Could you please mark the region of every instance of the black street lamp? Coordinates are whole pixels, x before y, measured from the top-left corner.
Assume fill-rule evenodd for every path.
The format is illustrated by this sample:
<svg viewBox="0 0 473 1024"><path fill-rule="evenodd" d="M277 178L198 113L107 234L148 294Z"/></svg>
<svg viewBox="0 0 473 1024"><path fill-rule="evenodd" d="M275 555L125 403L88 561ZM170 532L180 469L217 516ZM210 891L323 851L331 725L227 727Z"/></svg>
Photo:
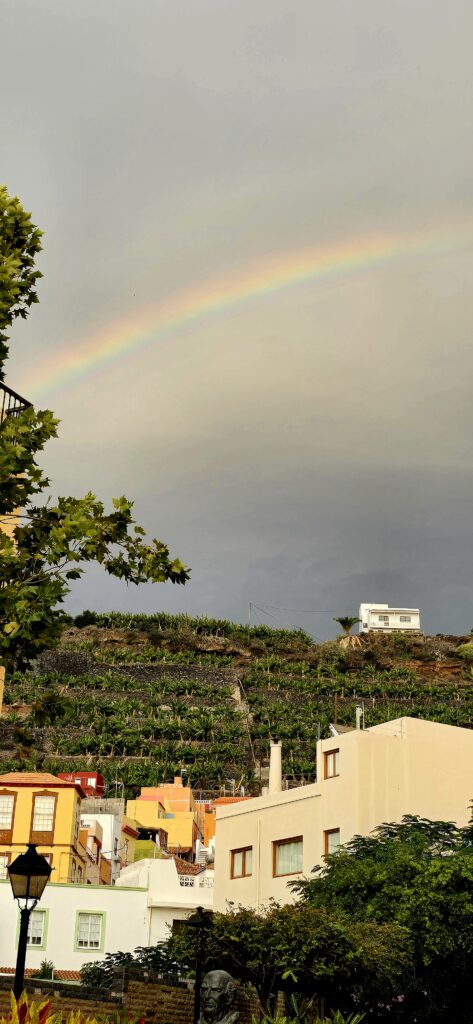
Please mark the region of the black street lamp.
<svg viewBox="0 0 473 1024"><path fill-rule="evenodd" d="M19 999L23 991L28 929L30 916L41 897L48 881L52 870L45 857L37 853L36 844L28 844L27 851L16 858L7 868L14 897L18 902L20 910L20 926L15 977L13 991L16 999Z"/></svg>
<svg viewBox="0 0 473 1024"><path fill-rule="evenodd" d="M195 973L193 1024L198 1024L200 1017L200 998L202 978L202 968L204 956L205 936L205 931L211 925L212 915L212 911L204 911L203 907L198 906L195 912L185 919L185 925L196 928L196 950Z"/></svg>

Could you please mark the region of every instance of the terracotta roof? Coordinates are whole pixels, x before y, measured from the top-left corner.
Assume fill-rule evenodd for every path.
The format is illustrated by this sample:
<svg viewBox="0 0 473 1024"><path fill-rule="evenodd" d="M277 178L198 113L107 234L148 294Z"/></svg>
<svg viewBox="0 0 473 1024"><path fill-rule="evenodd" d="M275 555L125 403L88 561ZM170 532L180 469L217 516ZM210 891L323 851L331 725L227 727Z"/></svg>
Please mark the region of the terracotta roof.
<svg viewBox="0 0 473 1024"><path fill-rule="evenodd" d="M29 772L13 772L0 775L0 784L27 786L47 786L75 788L84 795L83 791L78 783L64 781L64 780L49 773Z"/></svg>
<svg viewBox="0 0 473 1024"><path fill-rule="evenodd" d="M198 875L204 870L204 866L199 864L190 863L175 855L171 855L171 859L175 862L178 875Z"/></svg>
<svg viewBox="0 0 473 1024"><path fill-rule="evenodd" d="M54 980L73 981L80 981L80 972L75 970L58 970L54 969ZM0 975L6 975L13 976L15 973L15 968L11 967L0 967ZM26 968L25 973L26 977L30 977L36 973L40 969Z"/></svg>

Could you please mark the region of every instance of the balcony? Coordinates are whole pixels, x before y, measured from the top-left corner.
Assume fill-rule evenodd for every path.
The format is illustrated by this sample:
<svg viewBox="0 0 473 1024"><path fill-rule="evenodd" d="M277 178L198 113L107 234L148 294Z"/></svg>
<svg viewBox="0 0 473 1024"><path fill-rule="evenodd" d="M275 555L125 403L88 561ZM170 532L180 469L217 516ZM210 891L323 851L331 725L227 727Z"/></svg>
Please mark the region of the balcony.
<svg viewBox="0 0 473 1024"><path fill-rule="evenodd" d="M9 388L4 383L0 383L0 422L7 417L16 418L25 410L31 406L31 403Z"/></svg>
<svg viewBox="0 0 473 1024"><path fill-rule="evenodd" d="M210 875L204 875L204 877L187 875L179 875L179 883L181 887L190 888L213 888L214 884L214 878Z"/></svg>

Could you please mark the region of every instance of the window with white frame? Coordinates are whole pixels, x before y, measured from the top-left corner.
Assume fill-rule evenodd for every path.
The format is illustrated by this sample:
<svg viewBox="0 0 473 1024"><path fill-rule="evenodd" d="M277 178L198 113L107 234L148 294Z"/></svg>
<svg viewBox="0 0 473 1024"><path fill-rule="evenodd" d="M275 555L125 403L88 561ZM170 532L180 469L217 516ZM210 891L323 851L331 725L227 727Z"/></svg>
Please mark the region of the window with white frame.
<svg viewBox="0 0 473 1024"><path fill-rule="evenodd" d="M400 615L400 621L406 623L410 623L411 621L411 616L409 615Z"/></svg>
<svg viewBox="0 0 473 1024"><path fill-rule="evenodd" d="M340 828L334 829L326 830L324 834L324 850L326 856L337 852L340 846Z"/></svg>
<svg viewBox="0 0 473 1024"><path fill-rule="evenodd" d="M8 794L0 796L0 831L10 831L12 827L12 823L14 806L14 801L15 799L13 794Z"/></svg>
<svg viewBox="0 0 473 1024"><path fill-rule="evenodd" d="M324 751L324 778L327 779L335 777L339 775L340 763L340 751L338 748L330 751Z"/></svg>
<svg viewBox="0 0 473 1024"><path fill-rule="evenodd" d="M34 807L32 829L33 832L53 832L55 804L56 801L54 796L36 796L34 799Z"/></svg>
<svg viewBox="0 0 473 1024"><path fill-rule="evenodd" d="M284 840L273 842L273 877L288 875L302 872L303 868L303 840L301 836Z"/></svg>
<svg viewBox="0 0 473 1024"><path fill-rule="evenodd" d="M7 866L8 866L10 858L10 854L6 853L0 853L0 879L3 880L8 878Z"/></svg>
<svg viewBox="0 0 473 1024"><path fill-rule="evenodd" d="M99 949L101 946L103 922L103 915L91 913L78 912L77 939L77 947L83 949Z"/></svg>
<svg viewBox="0 0 473 1024"><path fill-rule="evenodd" d="M43 911L33 910L30 916L28 927L27 940L27 945L32 947L44 945L46 914L47 912Z"/></svg>
<svg viewBox="0 0 473 1024"><path fill-rule="evenodd" d="M385 624L388 623L389 623L389 616L387 615L379 615L378 618L379 621Z"/></svg>

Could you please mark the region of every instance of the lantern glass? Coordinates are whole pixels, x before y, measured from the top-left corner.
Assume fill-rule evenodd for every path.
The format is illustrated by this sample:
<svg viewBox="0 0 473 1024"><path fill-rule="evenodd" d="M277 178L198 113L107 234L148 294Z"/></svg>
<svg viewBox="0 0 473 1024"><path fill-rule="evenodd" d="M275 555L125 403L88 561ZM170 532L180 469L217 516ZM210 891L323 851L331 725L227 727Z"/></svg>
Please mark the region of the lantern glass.
<svg viewBox="0 0 473 1024"><path fill-rule="evenodd" d="M51 868L45 857L37 853L35 844L29 844L26 852L18 856L7 868L13 893L15 899L24 901L26 908L36 904L40 900L51 873Z"/></svg>

